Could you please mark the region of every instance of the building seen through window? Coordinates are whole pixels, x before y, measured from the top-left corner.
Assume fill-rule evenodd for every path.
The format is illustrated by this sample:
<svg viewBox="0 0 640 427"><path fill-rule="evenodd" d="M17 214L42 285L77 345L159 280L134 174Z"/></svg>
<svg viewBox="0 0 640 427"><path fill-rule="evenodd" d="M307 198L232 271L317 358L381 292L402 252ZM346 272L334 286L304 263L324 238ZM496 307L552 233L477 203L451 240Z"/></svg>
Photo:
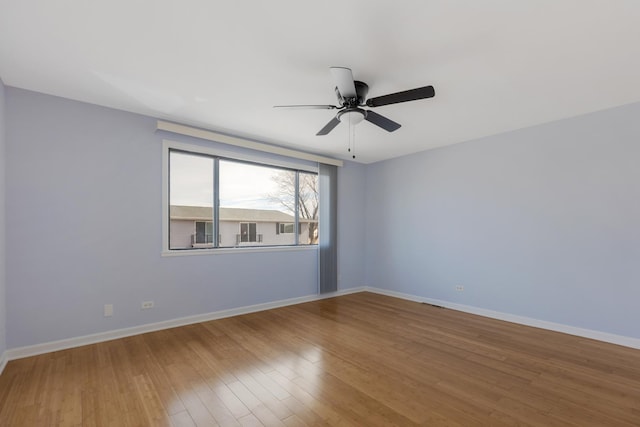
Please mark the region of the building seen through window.
<svg viewBox="0 0 640 427"><path fill-rule="evenodd" d="M174 250L254 246L315 245L318 239L318 174L220 158L208 155L175 150L169 150L169 248Z"/></svg>

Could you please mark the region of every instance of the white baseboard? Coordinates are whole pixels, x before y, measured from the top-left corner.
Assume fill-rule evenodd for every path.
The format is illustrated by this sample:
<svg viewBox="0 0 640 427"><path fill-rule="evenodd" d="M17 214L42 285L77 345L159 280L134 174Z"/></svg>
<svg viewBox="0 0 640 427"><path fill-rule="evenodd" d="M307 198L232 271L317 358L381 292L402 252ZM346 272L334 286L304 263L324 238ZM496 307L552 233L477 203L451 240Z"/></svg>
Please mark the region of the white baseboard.
<svg viewBox="0 0 640 427"><path fill-rule="evenodd" d="M1 354L0 355L0 375L1 375L8 362L8 353L9 352L5 351Z"/></svg>
<svg viewBox="0 0 640 427"><path fill-rule="evenodd" d="M287 306L366 291L379 294L417 302L423 302L477 315L569 334L633 348L640 349L640 339L580 328L486 309L403 293L384 289L363 286L320 295L311 295L207 313L199 315L184 317L155 323L55 341L6 350L0 357L0 375L8 361L81 346L182 326Z"/></svg>
<svg viewBox="0 0 640 427"><path fill-rule="evenodd" d="M324 294L317 294L236 308L180 318L154 323L99 333L16 348L5 351L0 361L5 361L0 366L3 368L7 361L73 348L156 331L229 317L257 312L282 307L365 291L365 287L357 287Z"/></svg>
<svg viewBox="0 0 640 427"><path fill-rule="evenodd" d="M481 316L539 328L597 340L633 348L640 349L640 339L576 327L522 316L485 309L431 298L421 297L414 295L378 288L366 287L366 291L417 302L422 302Z"/></svg>

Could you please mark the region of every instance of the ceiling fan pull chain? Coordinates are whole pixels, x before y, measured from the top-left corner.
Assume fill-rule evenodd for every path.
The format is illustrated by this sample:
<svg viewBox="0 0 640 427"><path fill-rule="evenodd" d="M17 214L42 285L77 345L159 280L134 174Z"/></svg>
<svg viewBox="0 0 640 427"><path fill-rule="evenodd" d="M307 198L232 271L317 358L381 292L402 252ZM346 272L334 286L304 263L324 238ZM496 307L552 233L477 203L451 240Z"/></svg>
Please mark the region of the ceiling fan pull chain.
<svg viewBox="0 0 640 427"><path fill-rule="evenodd" d="M350 126L352 130L353 135L352 140L352 144L351 142L352 148L352 158L355 159L356 157L355 153L356 135L356 127L354 126Z"/></svg>
<svg viewBox="0 0 640 427"><path fill-rule="evenodd" d="M351 150L351 132L352 126L351 121L351 117L349 114L349 120L347 132L348 132L348 151L350 154Z"/></svg>

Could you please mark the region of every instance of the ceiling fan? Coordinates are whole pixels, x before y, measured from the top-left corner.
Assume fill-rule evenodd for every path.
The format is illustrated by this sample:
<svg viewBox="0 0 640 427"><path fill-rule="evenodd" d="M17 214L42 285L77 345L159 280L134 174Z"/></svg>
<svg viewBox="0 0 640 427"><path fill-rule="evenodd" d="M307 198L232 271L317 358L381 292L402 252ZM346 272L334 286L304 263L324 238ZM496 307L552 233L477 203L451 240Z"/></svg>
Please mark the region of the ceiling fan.
<svg viewBox="0 0 640 427"><path fill-rule="evenodd" d="M325 125L316 135L326 135L334 129L341 122L356 124L365 120L389 132L397 130L401 125L392 120L373 111L360 108L366 106L372 108L392 104L429 98L434 97L435 93L433 86L427 86L367 99L369 87L366 83L354 80L351 69L343 67L330 67L331 74L336 84L335 91L339 105L279 105L274 108L326 109L334 109L339 110L334 118Z"/></svg>

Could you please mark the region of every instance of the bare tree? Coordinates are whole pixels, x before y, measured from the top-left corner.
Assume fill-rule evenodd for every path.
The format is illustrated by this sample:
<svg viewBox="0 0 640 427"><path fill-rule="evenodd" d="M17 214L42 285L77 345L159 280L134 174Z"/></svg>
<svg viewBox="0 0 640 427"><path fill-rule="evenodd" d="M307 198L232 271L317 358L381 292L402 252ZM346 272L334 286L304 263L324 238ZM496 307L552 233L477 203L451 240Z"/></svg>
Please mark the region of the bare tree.
<svg viewBox="0 0 640 427"><path fill-rule="evenodd" d="M318 215L319 202L318 191L318 174L299 172L299 179L298 204L299 210L299 218L308 220L308 243L317 243ZM295 172L291 171L279 171L273 175L272 179L277 184L277 192L269 196L270 200L280 204L287 211L295 216L296 201L295 180Z"/></svg>

